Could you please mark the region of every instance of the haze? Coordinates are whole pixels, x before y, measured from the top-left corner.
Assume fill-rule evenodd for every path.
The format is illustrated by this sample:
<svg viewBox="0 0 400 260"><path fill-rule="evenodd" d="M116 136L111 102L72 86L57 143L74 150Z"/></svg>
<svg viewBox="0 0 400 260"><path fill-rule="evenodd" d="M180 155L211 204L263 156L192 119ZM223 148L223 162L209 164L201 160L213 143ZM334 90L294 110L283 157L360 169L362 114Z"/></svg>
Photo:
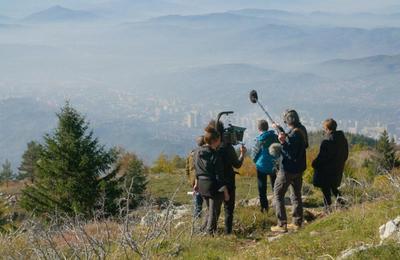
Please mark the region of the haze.
<svg viewBox="0 0 400 260"><path fill-rule="evenodd" d="M257 107L250 104L247 97L249 90L258 89L262 100L277 120L284 109L292 107L300 111L307 126L312 130L320 129L320 121L327 117L336 117L344 130L375 136L385 127L398 139L400 135L400 109L398 102L400 95L400 5L393 1L292 1L230 0L210 1L157 0L77 1L0 0L0 162L10 158L16 168L28 141L38 140L55 126L55 114L66 99L87 116L96 134L109 146L119 145L136 152L150 162L161 152L185 155L194 144L194 137L199 134L204 124L218 112L225 109L236 110L233 122L247 128L247 143L255 134L255 120L263 116Z"/></svg>

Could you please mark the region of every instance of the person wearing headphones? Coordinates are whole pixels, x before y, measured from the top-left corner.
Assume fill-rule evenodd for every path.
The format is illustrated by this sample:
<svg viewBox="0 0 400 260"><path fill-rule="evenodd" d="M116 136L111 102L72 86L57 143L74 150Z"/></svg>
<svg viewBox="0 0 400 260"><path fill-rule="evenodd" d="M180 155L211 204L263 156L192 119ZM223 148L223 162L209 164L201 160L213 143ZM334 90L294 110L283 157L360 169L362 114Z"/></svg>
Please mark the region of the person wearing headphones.
<svg viewBox="0 0 400 260"><path fill-rule="evenodd" d="M283 118L285 123L289 129L289 133L280 132L278 136L279 141L281 144L281 154L282 158L274 187L274 193L276 213L278 220L277 226L271 227L271 231L281 233L287 232L288 228L296 230L302 226L303 220L302 189L303 173L306 169L306 150L308 146L308 141L307 130L301 123L298 113L294 110L287 110L284 114ZM293 209L292 213L293 223L288 225L284 198L289 186L291 189L291 201ZM275 129L280 126L274 125Z"/></svg>

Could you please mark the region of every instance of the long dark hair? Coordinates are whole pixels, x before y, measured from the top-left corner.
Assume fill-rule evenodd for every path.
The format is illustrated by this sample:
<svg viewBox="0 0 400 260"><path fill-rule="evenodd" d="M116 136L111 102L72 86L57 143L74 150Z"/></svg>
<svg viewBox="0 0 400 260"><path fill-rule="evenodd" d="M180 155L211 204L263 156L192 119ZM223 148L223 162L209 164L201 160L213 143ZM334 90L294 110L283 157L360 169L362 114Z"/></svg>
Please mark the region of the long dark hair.
<svg viewBox="0 0 400 260"><path fill-rule="evenodd" d="M220 135L220 137L222 137L224 132L224 126L223 122L219 121L214 120L214 119L209 122L208 127L212 127L216 129Z"/></svg>
<svg viewBox="0 0 400 260"><path fill-rule="evenodd" d="M220 134L216 129L215 127L209 125L203 130L205 131L204 138L205 143L209 145L213 144L216 141L220 138Z"/></svg>

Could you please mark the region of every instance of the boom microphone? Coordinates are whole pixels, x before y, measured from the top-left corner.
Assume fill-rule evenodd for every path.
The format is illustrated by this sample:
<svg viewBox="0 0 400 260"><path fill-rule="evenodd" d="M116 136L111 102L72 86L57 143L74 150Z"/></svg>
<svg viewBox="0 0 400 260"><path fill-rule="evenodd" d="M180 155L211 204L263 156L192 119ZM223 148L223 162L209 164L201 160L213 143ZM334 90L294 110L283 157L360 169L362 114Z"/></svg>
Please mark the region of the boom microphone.
<svg viewBox="0 0 400 260"><path fill-rule="evenodd" d="M249 96L251 103L256 104L258 104L260 108L261 108L268 118L272 123L273 124L277 125L268 112L264 107L259 101L258 96L258 94L256 90L252 90L249 95ZM275 129L280 133L284 133L283 127L279 126Z"/></svg>

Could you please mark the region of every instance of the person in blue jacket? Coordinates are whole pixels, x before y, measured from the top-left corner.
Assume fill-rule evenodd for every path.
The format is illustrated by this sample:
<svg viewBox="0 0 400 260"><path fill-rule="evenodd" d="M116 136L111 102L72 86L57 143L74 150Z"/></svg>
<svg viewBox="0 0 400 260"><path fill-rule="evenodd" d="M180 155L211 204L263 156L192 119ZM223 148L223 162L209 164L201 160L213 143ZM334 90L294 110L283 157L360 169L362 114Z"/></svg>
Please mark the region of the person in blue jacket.
<svg viewBox="0 0 400 260"><path fill-rule="evenodd" d="M260 135L256 138L256 142L252 150L252 159L256 165L258 182L258 188L259 196L260 200L261 212L268 212L269 206L267 196L267 176L269 176L272 189L273 191L276 177L276 159L271 155L269 151L269 147L274 143L278 143L278 138L274 131L272 130L269 131L269 126L267 120L258 120L258 128Z"/></svg>

